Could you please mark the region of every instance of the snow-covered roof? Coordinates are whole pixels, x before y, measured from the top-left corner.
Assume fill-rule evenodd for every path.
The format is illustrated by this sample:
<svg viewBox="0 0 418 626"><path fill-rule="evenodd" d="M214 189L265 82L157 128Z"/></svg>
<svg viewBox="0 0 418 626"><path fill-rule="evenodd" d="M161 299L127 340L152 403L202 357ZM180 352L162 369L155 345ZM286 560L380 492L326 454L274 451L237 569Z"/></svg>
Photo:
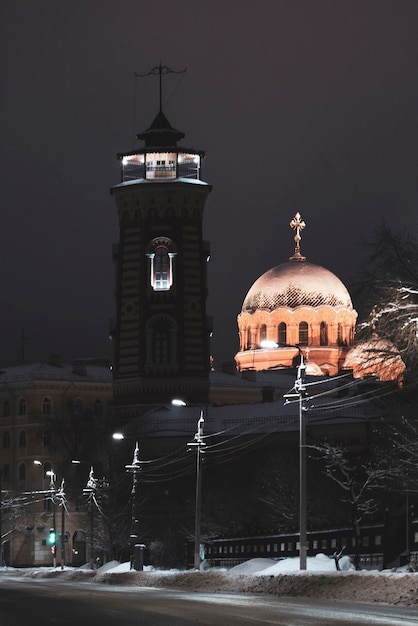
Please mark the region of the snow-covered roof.
<svg viewBox="0 0 418 626"><path fill-rule="evenodd" d="M108 383L112 384L112 373L108 367L97 365L82 364L85 366L85 374L76 373L73 364L65 364L58 366L40 362L38 363L24 364L0 369L0 385L6 383L32 381L40 380L61 381L84 381Z"/></svg>

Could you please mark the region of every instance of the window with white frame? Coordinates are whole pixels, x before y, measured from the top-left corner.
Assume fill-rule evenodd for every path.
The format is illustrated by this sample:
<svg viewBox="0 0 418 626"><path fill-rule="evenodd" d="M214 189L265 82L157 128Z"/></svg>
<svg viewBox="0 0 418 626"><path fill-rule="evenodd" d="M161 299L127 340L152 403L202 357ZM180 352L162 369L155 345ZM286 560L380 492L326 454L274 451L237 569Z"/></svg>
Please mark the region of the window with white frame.
<svg viewBox="0 0 418 626"><path fill-rule="evenodd" d="M150 283L155 291L166 291L170 289L173 283L174 277L174 261L176 254L175 248L173 242L169 239L164 237L160 237L155 239L148 245L147 256L150 262Z"/></svg>

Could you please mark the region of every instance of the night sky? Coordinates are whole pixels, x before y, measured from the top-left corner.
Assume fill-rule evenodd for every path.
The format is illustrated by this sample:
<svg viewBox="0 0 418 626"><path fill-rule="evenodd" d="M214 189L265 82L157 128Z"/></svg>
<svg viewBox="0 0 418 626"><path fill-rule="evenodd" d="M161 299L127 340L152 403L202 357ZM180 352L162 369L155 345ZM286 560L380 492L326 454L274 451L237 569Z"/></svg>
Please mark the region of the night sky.
<svg viewBox="0 0 418 626"><path fill-rule="evenodd" d="M414 0L211 0L207 2L196 0L0 0L1 159L0 221L0 366L18 364L22 358L21 328L26 362L45 360L53 352L62 353L66 362L83 357L112 356L108 335L109 319L115 316L112 244L118 241L117 211L108 189L120 181L116 153L141 145L134 136L149 126L158 111L158 78L135 79L135 73L145 73L160 63L187 73L167 75L163 85L163 109L171 124L187 134L181 145L207 151L201 177L214 186L205 208L204 235L211 243L208 313L214 316L213 352L217 368L239 350L236 319L248 289L260 274L286 260L293 251L293 235L288 223L298 210L306 222L301 249L309 261L328 267L349 286L360 269L375 227L385 220L390 227L418 229L418 2Z"/></svg>

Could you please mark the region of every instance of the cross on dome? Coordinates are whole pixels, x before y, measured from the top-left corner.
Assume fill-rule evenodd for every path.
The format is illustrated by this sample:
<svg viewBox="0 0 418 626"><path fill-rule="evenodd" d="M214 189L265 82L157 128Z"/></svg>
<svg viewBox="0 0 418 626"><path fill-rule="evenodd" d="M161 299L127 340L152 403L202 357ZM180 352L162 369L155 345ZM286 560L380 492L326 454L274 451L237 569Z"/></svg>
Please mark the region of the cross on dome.
<svg viewBox="0 0 418 626"><path fill-rule="evenodd" d="M307 257L303 257L300 252L301 231L305 228L306 224L301 218L301 216L298 211L289 224L292 229L295 230L295 237L294 235L295 247L294 254L288 260L305 261Z"/></svg>

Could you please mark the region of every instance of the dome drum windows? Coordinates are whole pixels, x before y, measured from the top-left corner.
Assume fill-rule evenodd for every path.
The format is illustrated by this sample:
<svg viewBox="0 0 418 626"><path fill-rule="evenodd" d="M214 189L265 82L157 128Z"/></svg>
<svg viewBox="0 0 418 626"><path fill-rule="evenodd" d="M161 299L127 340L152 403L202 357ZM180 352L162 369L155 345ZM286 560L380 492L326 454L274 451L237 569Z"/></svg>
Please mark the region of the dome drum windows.
<svg viewBox="0 0 418 626"><path fill-rule="evenodd" d="M321 321L320 326L320 346L327 346L328 344L328 325L325 321Z"/></svg>
<svg viewBox="0 0 418 626"><path fill-rule="evenodd" d="M278 326L278 332L277 341L279 345L286 345L287 343L287 326L285 322L280 322Z"/></svg>
<svg viewBox="0 0 418 626"><path fill-rule="evenodd" d="M301 345L307 346L308 344L309 334L308 327L308 323L304 321L303 321L299 323L299 333L298 344Z"/></svg>

